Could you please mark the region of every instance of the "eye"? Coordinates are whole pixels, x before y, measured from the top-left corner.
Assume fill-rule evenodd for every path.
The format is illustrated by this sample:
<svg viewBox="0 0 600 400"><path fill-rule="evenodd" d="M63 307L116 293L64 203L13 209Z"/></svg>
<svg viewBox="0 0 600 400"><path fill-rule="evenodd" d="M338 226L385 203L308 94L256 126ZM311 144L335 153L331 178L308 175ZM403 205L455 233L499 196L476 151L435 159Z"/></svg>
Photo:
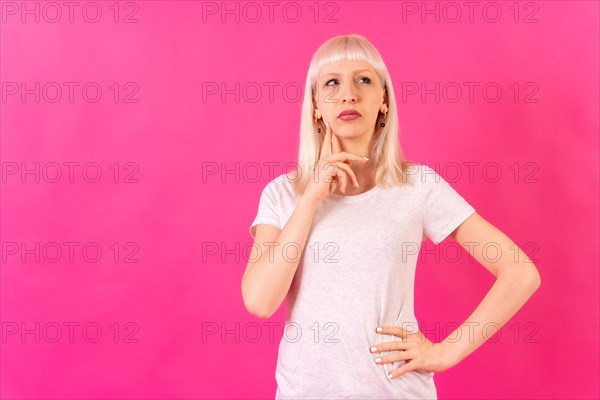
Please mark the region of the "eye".
<svg viewBox="0 0 600 400"><path fill-rule="evenodd" d="M366 83L371 83L371 79L367 77L360 77L359 80L366 80ZM326 87L331 85L328 84L333 81L338 82L337 79L330 79L332 80L328 80L325 84Z"/></svg>

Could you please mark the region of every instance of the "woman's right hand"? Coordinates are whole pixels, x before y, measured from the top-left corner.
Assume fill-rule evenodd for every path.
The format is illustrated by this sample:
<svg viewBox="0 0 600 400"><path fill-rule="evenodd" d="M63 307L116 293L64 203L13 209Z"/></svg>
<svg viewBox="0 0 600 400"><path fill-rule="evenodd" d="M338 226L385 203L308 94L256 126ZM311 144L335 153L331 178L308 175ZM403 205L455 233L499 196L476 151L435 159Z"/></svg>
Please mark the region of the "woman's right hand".
<svg viewBox="0 0 600 400"><path fill-rule="evenodd" d="M356 176L348 164L352 161L367 162L368 159L352 153L341 151L337 137L335 137L329 124L326 122L326 131L322 145L319 159L315 166L310 172L310 178L303 196L305 196L319 202L323 200L336 190L338 182L342 183L340 189L344 194L348 182L348 178L350 178L354 186L358 188L358 182Z"/></svg>

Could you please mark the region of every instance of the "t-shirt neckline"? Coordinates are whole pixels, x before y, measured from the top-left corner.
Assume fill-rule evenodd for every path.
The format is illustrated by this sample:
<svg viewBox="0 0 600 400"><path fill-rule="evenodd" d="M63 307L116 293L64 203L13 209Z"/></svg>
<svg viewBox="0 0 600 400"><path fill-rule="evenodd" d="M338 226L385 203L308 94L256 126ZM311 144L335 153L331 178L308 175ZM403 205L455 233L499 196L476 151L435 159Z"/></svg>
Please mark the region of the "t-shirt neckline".
<svg viewBox="0 0 600 400"><path fill-rule="evenodd" d="M380 190L379 186L375 185L374 187L362 193L354 195L338 195L333 193L329 195L326 199L330 199L339 202L348 203L358 201L371 196Z"/></svg>

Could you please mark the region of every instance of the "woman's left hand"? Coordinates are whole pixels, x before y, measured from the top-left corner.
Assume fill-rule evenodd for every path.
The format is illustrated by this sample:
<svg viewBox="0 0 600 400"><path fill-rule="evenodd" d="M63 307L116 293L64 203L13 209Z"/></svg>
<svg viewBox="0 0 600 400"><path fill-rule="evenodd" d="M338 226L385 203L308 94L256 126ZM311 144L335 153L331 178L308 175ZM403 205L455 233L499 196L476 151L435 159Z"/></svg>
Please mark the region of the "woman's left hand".
<svg viewBox="0 0 600 400"><path fill-rule="evenodd" d="M444 371L456 364L451 359L445 347L444 343L433 343L426 338L420 331L415 332L411 332L397 326L381 326L381 331L375 331L379 334L384 334L398 336L401 340L386 342L371 346L370 353L386 352L398 350L392 354L385 356L379 356L374 360L378 364L389 363L402 360L407 360L405 364L390 373L389 378L392 379L400 376L407 372L415 370L422 370L430 372L439 372Z"/></svg>

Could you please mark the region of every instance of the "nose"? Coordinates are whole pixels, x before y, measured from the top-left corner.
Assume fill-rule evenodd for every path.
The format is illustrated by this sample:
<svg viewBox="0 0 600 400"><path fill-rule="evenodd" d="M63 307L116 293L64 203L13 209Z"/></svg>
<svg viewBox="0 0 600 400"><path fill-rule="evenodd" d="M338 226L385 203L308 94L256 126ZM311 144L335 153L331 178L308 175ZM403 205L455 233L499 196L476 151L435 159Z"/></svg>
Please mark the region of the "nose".
<svg viewBox="0 0 600 400"><path fill-rule="evenodd" d="M340 92L341 90L340 97L341 101L344 103L350 102L353 103L357 101L357 96L355 90L355 89L352 83L341 85L340 86Z"/></svg>

